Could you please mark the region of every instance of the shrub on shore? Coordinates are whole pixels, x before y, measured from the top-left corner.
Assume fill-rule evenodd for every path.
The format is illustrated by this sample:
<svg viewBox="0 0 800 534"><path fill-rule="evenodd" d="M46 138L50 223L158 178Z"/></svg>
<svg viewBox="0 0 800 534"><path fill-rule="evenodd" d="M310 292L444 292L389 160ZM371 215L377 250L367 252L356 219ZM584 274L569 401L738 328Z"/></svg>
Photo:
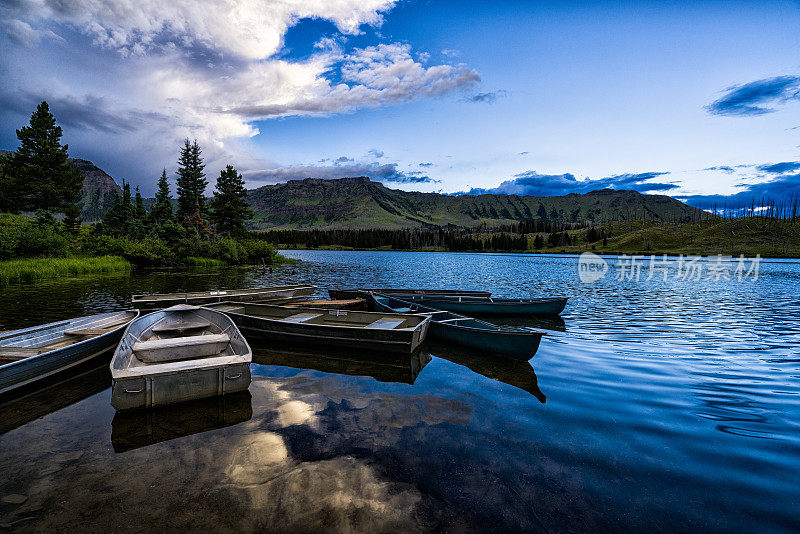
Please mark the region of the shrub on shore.
<svg viewBox="0 0 800 534"><path fill-rule="evenodd" d="M49 213L43 212L35 218L19 215L0 213L0 261L21 258L81 257L112 256L120 257L137 266L158 266L199 265L197 258L206 258L231 265L277 263L285 259L277 254L273 245L264 241L247 237L237 238L217 236L210 238L202 238L193 230L175 224L160 226L158 232L140 237L111 235L100 225L80 228L77 233L72 233Z"/></svg>
<svg viewBox="0 0 800 534"><path fill-rule="evenodd" d="M62 224L55 220L52 215L47 212L43 212L35 218L4 213L0 213L0 260L4 260L21 257L40 256L63 256L67 254L69 241Z"/></svg>
<svg viewBox="0 0 800 534"><path fill-rule="evenodd" d="M196 235L185 235L169 241L159 237L146 237L142 239L135 239L128 237L118 237L100 233L92 233L85 236L81 250L88 255L119 255L138 266L198 265L198 258L210 259L232 265L278 263L284 259L276 253L274 245L253 239L244 239L236 240L229 238L202 239Z"/></svg>

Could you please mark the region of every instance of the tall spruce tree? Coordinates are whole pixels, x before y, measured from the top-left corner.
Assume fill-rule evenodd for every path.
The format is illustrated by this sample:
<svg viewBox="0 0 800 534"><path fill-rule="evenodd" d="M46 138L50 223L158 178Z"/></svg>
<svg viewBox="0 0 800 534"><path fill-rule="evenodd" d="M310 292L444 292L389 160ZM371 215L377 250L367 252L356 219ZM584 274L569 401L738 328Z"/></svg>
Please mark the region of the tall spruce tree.
<svg viewBox="0 0 800 534"><path fill-rule="evenodd" d="M68 145L61 145L62 129L56 123L47 103L43 101L31 115L29 125L15 131L20 144L15 152L0 162L3 168L0 180L0 196L4 197L3 208L12 211L54 210L68 213L71 224L75 224L75 209L71 207L79 200L84 175L68 162Z"/></svg>
<svg viewBox="0 0 800 534"><path fill-rule="evenodd" d="M150 215L150 220L153 224L161 226L172 220L174 216L173 211L172 199L170 193L169 185L165 170L162 170L162 174L158 181L158 188L155 197L155 202L151 208Z"/></svg>
<svg viewBox="0 0 800 534"><path fill-rule="evenodd" d="M115 194L113 206L108 210L104 218L104 224L110 233L116 235L129 235L131 232L135 209L131 199L131 193L130 184L123 179L123 193L122 198Z"/></svg>
<svg viewBox="0 0 800 534"><path fill-rule="evenodd" d="M136 186L135 191L134 216L137 219L143 222L146 218L147 212L144 206L143 199L140 192L139 186Z"/></svg>
<svg viewBox="0 0 800 534"><path fill-rule="evenodd" d="M254 215L247 201L247 192L243 178L232 165L227 165L218 178L211 205L212 209L211 218L218 233L226 235L237 236L246 233L245 222Z"/></svg>
<svg viewBox="0 0 800 534"><path fill-rule="evenodd" d="M121 201L118 194L114 193L112 206L108 209L103 218L103 224L108 232L114 234L118 233L122 225L122 216Z"/></svg>
<svg viewBox="0 0 800 534"><path fill-rule="evenodd" d="M178 206L177 215L179 221L190 226L197 226L196 221L201 221L207 214L207 200L204 193L208 183L205 179L204 168L200 148L196 140L191 144L187 138L178 160L177 197Z"/></svg>
<svg viewBox="0 0 800 534"><path fill-rule="evenodd" d="M143 199L138 186L136 186L130 227L130 233L137 237L143 237L147 232L147 212L144 206Z"/></svg>
<svg viewBox="0 0 800 534"><path fill-rule="evenodd" d="M69 204L64 209L65 216L63 222L66 229L71 233L75 234L79 231L81 223L80 208L75 204Z"/></svg>
<svg viewBox="0 0 800 534"><path fill-rule="evenodd" d="M0 212L11 212L15 213L20 211L22 202L22 193L21 186L18 182L19 178L15 163L14 153L0 156Z"/></svg>

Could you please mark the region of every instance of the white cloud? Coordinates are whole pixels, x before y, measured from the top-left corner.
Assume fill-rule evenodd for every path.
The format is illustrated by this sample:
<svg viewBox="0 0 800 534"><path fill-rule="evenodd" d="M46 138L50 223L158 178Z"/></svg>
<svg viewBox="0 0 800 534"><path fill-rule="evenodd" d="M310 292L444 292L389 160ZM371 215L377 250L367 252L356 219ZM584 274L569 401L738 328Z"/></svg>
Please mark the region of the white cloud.
<svg viewBox="0 0 800 534"><path fill-rule="evenodd" d="M40 30L34 29L31 25L24 21L16 19L7 19L0 22L0 26L8 38L14 42L24 47L29 49L43 39L63 40L56 34L50 30Z"/></svg>
<svg viewBox="0 0 800 534"><path fill-rule="evenodd" d="M15 73L0 91L0 101L13 101L24 92L30 100L55 98L68 109L75 122L120 138L109 147L136 144L138 151L150 154L154 169L173 159L175 148L183 137L196 138L204 149L211 172L214 161L231 160L248 168L263 168L269 164L258 160L246 140L259 133L252 122L275 117L336 114L406 102L420 98L438 97L473 86L480 79L476 71L460 64L423 65L428 55L414 52L409 44L387 43L345 51L342 35L319 40L312 55L300 61L279 55L287 29L305 17L331 20L342 34L357 34L363 25L380 26L384 12L392 8L396 0L291 0L263 2L232 0L224 3L211 0L19 0L0 10L8 38L34 49L26 52L11 52L5 69ZM40 42L43 36L57 37L53 30L69 37L70 43ZM94 102L97 108L94 113L78 114L80 106L89 111ZM107 49L117 50L123 58L109 56ZM58 67L70 60L68 74ZM90 135L79 131L76 135L88 141ZM104 117L115 119L103 128ZM76 28L81 33L63 31L67 28ZM52 108L58 118L59 106Z"/></svg>
<svg viewBox="0 0 800 534"><path fill-rule="evenodd" d="M247 88L248 96L240 95L237 108L220 106L219 110L253 119L260 119L275 116L324 114L348 112L361 108L401 103L417 98L441 96L460 89L469 87L480 80L478 73L462 65L436 65L427 68L412 58L410 45L395 43L357 49L344 56L338 49L315 55L305 63L292 63L276 60L266 64L260 63L237 77L221 82L240 88ZM325 76L332 65L340 62L342 83L334 84ZM215 87L214 94L219 94Z"/></svg>
<svg viewBox="0 0 800 534"><path fill-rule="evenodd" d="M30 20L48 20L69 23L92 37L98 45L140 54L169 42L176 42L182 46L201 45L250 59L263 59L274 55L280 48L287 29L303 18L317 18L331 20L343 34L358 34L363 23L375 26L382 24L382 13L392 8L396 0L289 0L275 1L229 0L225 2L210 0L20 0L11 8L12 16Z"/></svg>

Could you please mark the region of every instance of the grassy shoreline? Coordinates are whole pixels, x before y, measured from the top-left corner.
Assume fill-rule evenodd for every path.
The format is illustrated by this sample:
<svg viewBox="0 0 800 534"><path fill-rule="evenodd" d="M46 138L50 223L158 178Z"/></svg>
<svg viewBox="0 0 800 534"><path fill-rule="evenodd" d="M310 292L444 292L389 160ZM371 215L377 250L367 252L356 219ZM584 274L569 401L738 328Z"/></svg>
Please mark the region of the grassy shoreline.
<svg viewBox="0 0 800 534"><path fill-rule="evenodd" d="M0 287L4 287L14 284L35 282L39 280L78 276L92 274L105 274L130 271L134 268L129 261L120 256L103 255L105 256L52 258L46 257L17 259L0 261ZM230 264L218 259L198 257L185 258L180 268L190 267L197 268L217 268L230 266ZM288 258L276 253L271 259L270 265L278 265L298 262L299 260Z"/></svg>
<svg viewBox="0 0 800 534"><path fill-rule="evenodd" d="M119 256L99 256L93 257L39 258L31 258L0 261L0 288L11 284L32 282L37 280L91 274L128 271L132 268L130 262Z"/></svg>

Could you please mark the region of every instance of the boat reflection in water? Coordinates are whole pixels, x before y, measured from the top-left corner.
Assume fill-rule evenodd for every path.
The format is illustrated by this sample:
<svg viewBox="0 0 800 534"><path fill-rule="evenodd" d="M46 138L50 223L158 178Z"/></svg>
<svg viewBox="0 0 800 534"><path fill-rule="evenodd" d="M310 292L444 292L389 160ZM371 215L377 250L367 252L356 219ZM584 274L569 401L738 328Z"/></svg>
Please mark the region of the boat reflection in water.
<svg viewBox="0 0 800 534"><path fill-rule="evenodd" d="M539 388L537 377L531 364L525 361L484 355L479 352L460 347L455 347L445 343L426 341L416 354L409 356L368 352L322 349L318 347L279 346L273 345L269 348L253 346L253 364L270 365L313 370L335 374L371 377L380 382L413 384L418 376L434 356L442 358L463 366L480 375L514 386L531 394L544 404L547 398ZM254 370L253 374L258 376L258 371Z"/></svg>
<svg viewBox="0 0 800 534"><path fill-rule="evenodd" d="M477 351L438 342L430 341L423 346L423 350L429 351L433 356L439 357L465 367L478 374L504 383L513 386L529 393L542 403L546 403L546 397L539 387L537 377L533 368L529 362L508 358L488 357Z"/></svg>
<svg viewBox="0 0 800 534"><path fill-rule="evenodd" d="M235 393L151 409L116 413L112 422L111 440L115 452L120 453L146 446L190 435L231 426L250 420L252 416L252 399L248 390Z"/></svg>
<svg viewBox="0 0 800 534"><path fill-rule="evenodd" d="M0 435L40 418L65 408L102 391L110 386L110 375L107 363L112 351L107 354L83 365L73 368L67 373L63 373L27 386L12 395L0 396Z"/></svg>
<svg viewBox="0 0 800 534"><path fill-rule="evenodd" d="M303 345L271 344L268 349L264 343L261 347L255 341L253 347L253 364L280 366L315 370L328 373L356 376L369 376L381 382L413 384L422 369L432 360L428 352L420 351L410 355L399 355L395 353L324 348Z"/></svg>

